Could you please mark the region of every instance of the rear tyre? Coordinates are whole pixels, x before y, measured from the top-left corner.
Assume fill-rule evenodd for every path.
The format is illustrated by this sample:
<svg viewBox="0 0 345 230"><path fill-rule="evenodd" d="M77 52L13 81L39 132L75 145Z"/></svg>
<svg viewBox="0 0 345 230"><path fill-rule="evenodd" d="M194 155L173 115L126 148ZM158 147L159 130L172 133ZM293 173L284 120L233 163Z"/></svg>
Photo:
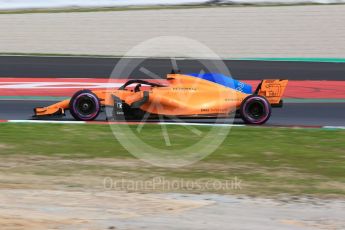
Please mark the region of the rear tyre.
<svg viewBox="0 0 345 230"><path fill-rule="evenodd" d="M81 90L74 94L70 101L69 107L71 115L77 120L80 121L91 121L97 118L101 110L101 106L100 102L98 98L92 91L88 90Z"/></svg>
<svg viewBox="0 0 345 230"><path fill-rule="evenodd" d="M242 103L240 110L240 115L244 122L248 124L259 125L263 124L267 122L271 115L271 106L267 99L264 97L257 95L251 95L246 98Z"/></svg>

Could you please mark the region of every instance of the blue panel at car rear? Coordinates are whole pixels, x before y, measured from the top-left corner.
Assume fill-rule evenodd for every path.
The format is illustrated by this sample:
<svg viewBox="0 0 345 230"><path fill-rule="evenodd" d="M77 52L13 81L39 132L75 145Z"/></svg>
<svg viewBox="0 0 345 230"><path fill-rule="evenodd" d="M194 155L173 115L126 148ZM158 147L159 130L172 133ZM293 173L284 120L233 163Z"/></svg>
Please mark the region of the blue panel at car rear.
<svg viewBox="0 0 345 230"><path fill-rule="evenodd" d="M206 73L202 74L194 73L190 73L192 74L187 74L187 75L199 78L213 82L236 90L247 94L252 94L252 89L251 85L249 85L240 81L236 80L231 77L218 73Z"/></svg>

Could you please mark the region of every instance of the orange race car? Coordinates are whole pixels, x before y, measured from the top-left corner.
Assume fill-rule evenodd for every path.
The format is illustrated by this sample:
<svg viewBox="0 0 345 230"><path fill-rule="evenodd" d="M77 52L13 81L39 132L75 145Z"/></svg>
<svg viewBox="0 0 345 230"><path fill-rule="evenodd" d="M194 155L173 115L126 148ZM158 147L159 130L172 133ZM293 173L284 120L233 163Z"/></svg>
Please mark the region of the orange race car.
<svg viewBox="0 0 345 230"><path fill-rule="evenodd" d="M193 117L197 118L204 117L228 117L232 114L237 113L247 124L263 124L270 118L271 112L271 107L282 107L282 96L289 80L264 80L258 85L257 89L253 92L251 86L221 74L168 74L166 84L164 85L143 80L130 80L118 89L92 90L82 90L75 93L71 98L43 108L34 108L35 117L49 116L54 115L64 115L66 110L69 110L71 114L76 120L89 121L96 119L100 112L107 108L112 109L112 118L116 120L122 118L129 120L140 120L144 118L157 118L158 116L171 117Z"/></svg>

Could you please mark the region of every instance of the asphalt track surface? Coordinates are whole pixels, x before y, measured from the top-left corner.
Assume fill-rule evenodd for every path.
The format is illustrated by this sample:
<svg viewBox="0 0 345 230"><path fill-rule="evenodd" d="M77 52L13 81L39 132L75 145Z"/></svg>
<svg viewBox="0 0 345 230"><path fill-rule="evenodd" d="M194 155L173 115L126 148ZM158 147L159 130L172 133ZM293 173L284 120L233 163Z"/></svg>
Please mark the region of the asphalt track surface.
<svg viewBox="0 0 345 230"><path fill-rule="evenodd" d="M111 75L112 71L120 59L118 58L98 58L76 57L39 57L17 56L0 56L0 77L22 77L45 78L107 78ZM284 61L243 61L225 60L224 62L234 78L245 80L260 80L264 78L276 78L294 80L345 80L345 63L302 62ZM128 66L134 70L128 75L119 77L126 78L149 78L139 68L144 67L159 76L165 79L166 74L170 73L172 68L172 64L170 59L139 59L143 61L139 67L133 66ZM205 69L205 65L210 66L216 65L222 61L206 60L177 60L176 62L179 69L184 73L190 73L194 72L199 73L201 69ZM131 59L134 63L136 59Z"/></svg>
<svg viewBox="0 0 345 230"><path fill-rule="evenodd" d="M14 56L0 56L0 77L24 77L45 78L49 77L76 78L105 78L109 77L114 67L120 59L116 58L97 58L75 57L36 57ZM273 62L259 61L224 61L236 79L255 80L271 77L276 77L294 80L345 80L345 63L326 63L304 62L285 62L277 61ZM334 126L345 126L345 103L286 103L282 109L273 109L272 116L267 125L292 125L323 126L327 125ZM41 107L54 103L50 101L8 101L4 100L0 102L0 120L31 119L34 107ZM172 64L170 59L152 59L141 62L140 67L144 67L157 75L164 77L172 68ZM205 62L214 63L203 59L203 63L196 60L178 60L177 61L178 68L183 72L199 72ZM137 66L130 75L130 78L148 78ZM214 122L211 120L206 119L197 121L201 122ZM63 120L72 120L71 116L67 115ZM100 116L99 119L104 120L106 116ZM235 123L241 123L240 119ZM128 78L128 75L121 77ZM196 120L188 120L194 122Z"/></svg>
<svg viewBox="0 0 345 230"><path fill-rule="evenodd" d="M288 126L294 125L297 126L345 126L345 103L313 103L309 104L301 103L286 103L283 108L273 108L271 119L268 121L267 125ZM50 105L55 102L49 101L0 101L0 119L7 120L21 120L32 119L33 112L33 108ZM193 120L189 119L185 122L194 122L211 123L215 121L212 119L203 119ZM74 120L69 114L68 111L66 116L58 119L59 120ZM98 120L105 120L105 115L103 112L98 118ZM235 119L235 124L241 124L243 123L241 119ZM54 120L58 118L50 118Z"/></svg>

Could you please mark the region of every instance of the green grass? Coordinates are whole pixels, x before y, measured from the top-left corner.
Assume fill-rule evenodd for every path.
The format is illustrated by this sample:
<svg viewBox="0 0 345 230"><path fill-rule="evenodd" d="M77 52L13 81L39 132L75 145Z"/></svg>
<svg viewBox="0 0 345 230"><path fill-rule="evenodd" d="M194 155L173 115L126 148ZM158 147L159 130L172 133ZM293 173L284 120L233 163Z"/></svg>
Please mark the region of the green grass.
<svg viewBox="0 0 345 230"><path fill-rule="evenodd" d="M62 159L73 160L70 165L61 164L45 167L44 163L30 171L30 167L24 168L0 168L0 173L26 173L30 172L39 175L58 175L67 176L80 173L103 176L109 175L119 177L137 178L141 179L162 176L168 179L182 178L186 180L195 180L206 178L221 180L229 180L234 177L241 178L244 187L239 191L233 191L229 193L242 193L250 195L277 195L283 193L294 195L310 194L320 196L336 195L345 196L345 130L300 129L251 127L233 127L223 142L215 152L199 162L180 168L164 168L142 163L132 166L125 165L125 161L132 161L136 159L115 139L108 125L19 124L2 123L0 127L0 161L4 162L11 157L16 156L20 159L36 156L45 156L54 159ZM196 143L210 131L211 127L195 127L202 133L198 136L181 126L166 126L172 146L166 146L160 125L145 125L139 135L144 142L162 150L183 149ZM77 162L86 159L105 159L117 162L124 162L124 164L114 165L92 165L88 167ZM137 125L128 127L120 126L119 131L125 138L129 131L136 132ZM216 131L220 133L224 131L225 127L215 127Z"/></svg>

